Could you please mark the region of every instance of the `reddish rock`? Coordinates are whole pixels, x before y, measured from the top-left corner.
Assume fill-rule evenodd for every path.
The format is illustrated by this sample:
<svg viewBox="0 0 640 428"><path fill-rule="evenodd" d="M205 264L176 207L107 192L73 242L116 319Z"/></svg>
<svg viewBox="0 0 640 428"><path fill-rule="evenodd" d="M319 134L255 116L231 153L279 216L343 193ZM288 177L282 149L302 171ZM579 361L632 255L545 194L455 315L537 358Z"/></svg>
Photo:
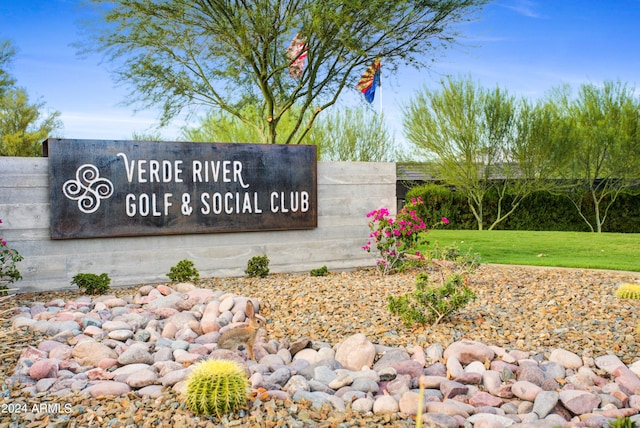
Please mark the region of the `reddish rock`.
<svg viewBox="0 0 640 428"><path fill-rule="evenodd" d="M58 364L55 360L49 359L43 359L37 361L30 367L29 372L29 376L35 380L39 380L45 378L49 378L56 377L58 372Z"/></svg>
<svg viewBox="0 0 640 428"><path fill-rule="evenodd" d="M95 337L100 336L105 334L103 330L99 327L90 325L86 327L83 333L84 334L90 337Z"/></svg>
<svg viewBox="0 0 640 428"><path fill-rule="evenodd" d="M461 383L449 380L444 380L440 385L440 390L444 397L445 398L452 398L459 395L465 395L468 391L468 387Z"/></svg>
<svg viewBox="0 0 640 428"><path fill-rule="evenodd" d="M178 309L165 307L166 308L159 308L150 310L150 312L156 315L161 319L169 318L170 317L179 313Z"/></svg>
<svg viewBox="0 0 640 428"><path fill-rule="evenodd" d="M600 397L594 393L578 390L564 390L559 393L559 399L563 406L573 414L578 415L590 413L600 405L601 401Z"/></svg>
<svg viewBox="0 0 640 428"><path fill-rule="evenodd" d="M477 385L481 383L482 381L482 374L473 372L463 372L462 374L454 379L454 381L467 385Z"/></svg>
<svg viewBox="0 0 640 428"><path fill-rule="evenodd" d="M479 342L468 340L460 340L462 341L455 342L448 346L444 353L444 358L447 359L453 357L457 358L460 363L464 365L468 364L473 361L477 361L484 362L488 360L490 361L494 359L496 353L488 346Z"/></svg>
<svg viewBox="0 0 640 428"><path fill-rule="evenodd" d="M112 380L115 376L114 374L105 370L101 368L95 368L86 372L87 376L89 380Z"/></svg>
<svg viewBox="0 0 640 428"><path fill-rule="evenodd" d="M619 386L622 391L628 395L640 395L640 378L627 367L623 365L624 366L619 366L613 370L613 376L615 376L615 381Z"/></svg>
<svg viewBox="0 0 640 428"><path fill-rule="evenodd" d="M156 288L158 292L160 292L161 295L166 296L173 293L173 290L169 287L167 285L161 284L156 287Z"/></svg>
<svg viewBox="0 0 640 428"><path fill-rule="evenodd" d="M116 358L107 358L100 360L97 366L98 368L105 369L105 370L114 367L118 365L118 362Z"/></svg>
<svg viewBox="0 0 640 428"><path fill-rule="evenodd" d="M485 406L494 407L498 407L504 404L504 400L503 400L488 393L483 391L480 391L472 396L469 400L469 404L475 407L481 407Z"/></svg>
<svg viewBox="0 0 640 428"><path fill-rule="evenodd" d="M20 359L38 360L40 359L47 358L47 353L36 348L32 346L28 346L22 353L20 357Z"/></svg>
<svg viewBox="0 0 640 428"><path fill-rule="evenodd" d="M208 333L220 330L220 326L217 321L217 318L220 313L219 308L221 303L217 300L213 300L207 304L204 311L200 322L203 333Z"/></svg>

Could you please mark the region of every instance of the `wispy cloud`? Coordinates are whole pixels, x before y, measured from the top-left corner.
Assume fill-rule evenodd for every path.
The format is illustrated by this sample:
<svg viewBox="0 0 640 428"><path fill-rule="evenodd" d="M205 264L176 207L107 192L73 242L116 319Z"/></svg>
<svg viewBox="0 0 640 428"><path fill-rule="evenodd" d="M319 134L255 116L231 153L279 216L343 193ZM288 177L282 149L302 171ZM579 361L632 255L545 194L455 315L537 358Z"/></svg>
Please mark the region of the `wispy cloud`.
<svg viewBox="0 0 640 428"><path fill-rule="evenodd" d="M515 12L520 15L527 17L537 19L544 17L537 11L538 7L537 3L531 0L506 0L498 4L501 6L511 10Z"/></svg>

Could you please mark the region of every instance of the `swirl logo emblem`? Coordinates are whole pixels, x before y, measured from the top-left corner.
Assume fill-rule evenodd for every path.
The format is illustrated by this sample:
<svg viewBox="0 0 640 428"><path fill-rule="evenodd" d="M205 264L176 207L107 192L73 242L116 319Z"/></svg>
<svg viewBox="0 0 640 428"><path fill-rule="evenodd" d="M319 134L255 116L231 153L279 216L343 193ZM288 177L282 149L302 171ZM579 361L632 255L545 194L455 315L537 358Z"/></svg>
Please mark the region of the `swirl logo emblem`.
<svg viewBox="0 0 640 428"><path fill-rule="evenodd" d="M112 182L105 178L101 178L97 167L91 164L84 164L79 167L76 172L76 179L66 181L63 185L62 189L65 196L69 199L78 201L78 209L85 214L91 214L98 210L100 206L101 200L109 198L113 193L113 186Z"/></svg>

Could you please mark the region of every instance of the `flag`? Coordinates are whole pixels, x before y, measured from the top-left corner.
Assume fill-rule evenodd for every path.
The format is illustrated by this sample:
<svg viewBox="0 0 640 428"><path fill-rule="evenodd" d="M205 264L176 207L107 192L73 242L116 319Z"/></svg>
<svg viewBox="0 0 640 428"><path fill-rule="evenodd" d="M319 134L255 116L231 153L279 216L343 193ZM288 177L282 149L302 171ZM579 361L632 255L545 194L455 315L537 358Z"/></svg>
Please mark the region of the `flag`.
<svg viewBox="0 0 640 428"><path fill-rule="evenodd" d="M376 86L380 86L380 73L381 61L378 56L367 69L360 79L356 87L363 93L366 99L369 103L373 102L375 95Z"/></svg>
<svg viewBox="0 0 640 428"><path fill-rule="evenodd" d="M289 67L289 72L291 77L296 79L300 78L304 70L305 60L307 56L307 45L305 40L300 38L298 33L296 34L287 50L287 58L293 61Z"/></svg>

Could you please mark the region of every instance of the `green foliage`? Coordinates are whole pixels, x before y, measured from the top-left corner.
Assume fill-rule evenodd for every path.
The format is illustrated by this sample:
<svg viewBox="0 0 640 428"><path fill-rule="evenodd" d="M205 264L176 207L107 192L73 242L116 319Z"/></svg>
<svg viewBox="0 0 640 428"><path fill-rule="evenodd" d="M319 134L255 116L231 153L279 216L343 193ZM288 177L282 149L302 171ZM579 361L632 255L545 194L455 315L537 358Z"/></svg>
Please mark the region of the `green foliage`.
<svg viewBox="0 0 640 428"><path fill-rule="evenodd" d="M450 266L449 270L464 274L473 273L480 264L481 258L480 254L474 252L472 248L469 248L463 253L455 242L442 248L440 242L436 242L425 251L425 257L429 260L443 261L445 265Z"/></svg>
<svg viewBox="0 0 640 428"><path fill-rule="evenodd" d="M545 190L532 193L522 200L517 210L505 220L495 227L496 230L520 230L569 231L581 232L590 230L570 199L564 196L550 193ZM406 199L420 197L425 201L424 205L418 207L418 214L423 218L439 218L444 215L450 220L451 228L462 230L478 229L474 218L463 195L443 185L428 183L412 187L406 194ZM608 220L603 226L603 232L640 233L640 195L621 194L610 208ZM498 207L497 202L499 195L494 191L490 191L485 195L484 214L487 220L494 216ZM581 202L584 212L592 212L593 203L589 194L585 193ZM504 195L505 202L510 204L510 195Z"/></svg>
<svg viewBox="0 0 640 428"><path fill-rule="evenodd" d="M626 416L625 417L621 417L617 418L614 420L609 422L608 427L611 428L635 428L636 424L630 417Z"/></svg>
<svg viewBox="0 0 640 428"><path fill-rule="evenodd" d="M609 216L609 211L619 195L632 191L640 181L640 140L637 130L640 126L640 117L637 112L640 108L640 102L635 89L619 82L606 81L602 84L582 84L575 98L566 86L556 92L552 101L562 109L565 125L568 130L559 144L566 148L561 176L572 184L560 191L571 200L591 231L601 232L603 225ZM586 206L582 205L583 196L586 191L590 196L591 204Z"/></svg>
<svg viewBox="0 0 640 428"><path fill-rule="evenodd" d="M388 310L393 314L399 316L407 327L416 324L424 325L429 324L436 325L444 318L465 306L471 300L476 298L475 294L465 283L464 277L460 275L450 275L443 284L430 284L428 275L424 273L419 273L416 279L416 288L411 294L398 297L388 296Z"/></svg>
<svg viewBox="0 0 640 428"><path fill-rule="evenodd" d="M329 275L329 272L327 267L326 265L319 268L310 270L310 276L318 277L321 276L325 276Z"/></svg>
<svg viewBox="0 0 640 428"><path fill-rule="evenodd" d="M219 418L228 413L233 413L246 405L250 383L242 367L234 361L228 360L206 360L196 364L186 380L185 405L193 412L199 414L214 415Z"/></svg>
<svg viewBox="0 0 640 428"><path fill-rule="evenodd" d="M458 23L468 20L487 0L456 0L444 2L398 2L383 0L360 1L350 0L332 3L303 0L236 2L179 0L156 2L145 0L90 0L100 16L86 26L88 38L83 51L102 53L112 64L116 79L131 86L131 102L138 102L144 107L163 107L161 123L165 124L184 110L199 107L226 111L244 123L252 125L263 140L254 142L299 144L312 127L317 116L337 102L343 90L351 87L377 55L384 56L385 70L394 71L405 65L424 66L435 52L456 42ZM297 53L287 51L297 28L309 44L307 49ZM294 126L279 134L279 125L289 110L301 109L295 116ZM302 59L306 66L297 74L290 69L292 63ZM255 114L246 114L246 106L255 106Z"/></svg>
<svg viewBox="0 0 640 428"><path fill-rule="evenodd" d="M248 261L247 266L245 273L249 277L253 278L258 277L265 278L269 273L269 263L270 261L266 254L262 256L254 256Z"/></svg>
<svg viewBox="0 0 640 428"><path fill-rule="evenodd" d="M23 256L21 256L17 250L8 247L7 243L4 239L0 238L0 290L7 290L7 285L23 278L16 265L18 263L23 260ZM0 224L3 222L0 218Z"/></svg>
<svg viewBox="0 0 640 428"><path fill-rule="evenodd" d="M468 207L467 201L463 194L453 191L448 186L430 183L427 183L410 188L406 195L407 205L413 199L421 198L425 203L416 207L417 214L420 218L427 219L437 219L443 217L448 218L453 228L458 229L476 229L477 225L473 216Z"/></svg>
<svg viewBox="0 0 640 428"><path fill-rule="evenodd" d="M615 292L615 296L619 298L629 299L640 300L640 284L632 283L624 283L619 285Z"/></svg>
<svg viewBox="0 0 640 428"><path fill-rule="evenodd" d="M333 110L323 116L319 117L313 128L302 142L306 144L317 145L319 161L381 162L393 160L396 145L385 124L383 115L379 114L372 110L357 108L343 107L337 110Z"/></svg>
<svg viewBox="0 0 640 428"><path fill-rule="evenodd" d="M60 113L55 111L44 116L43 111L45 106L44 102L31 103L25 89L15 86L15 80L4 70L10 63L15 51L10 42L0 42L0 156L18 156L33 157L42 155L41 142L63 126L59 119Z"/></svg>
<svg viewBox="0 0 640 428"><path fill-rule="evenodd" d="M170 271L167 275L172 282L180 282L195 281L199 279L199 273L194 264L191 260L183 259L174 266L170 268Z"/></svg>
<svg viewBox="0 0 640 428"><path fill-rule="evenodd" d="M389 134L382 116L372 111L356 108L343 108L318 117L313 127L301 141L302 144L315 145L318 149L318 159L324 161L354 161L371 162L391 160L394 152L393 138ZM213 142L217 141L245 143L255 143L267 139L254 127L259 119L259 110L254 106L246 106L242 111L243 115L256 118L250 122L246 122L226 111L212 111L195 127L182 129L182 135L185 140L199 142ZM284 137L304 130L295 131L301 109L296 106L283 115L278 125L278 133L281 137L276 142L282 142Z"/></svg>
<svg viewBox="0 0 640 428"><path fill-rule="evenodd" d="M111 280L107 273L103 273L99 275L91 273L79 273L73 277L71 284L79 287L84 293L93 295L96 294L104 294L110 290L110 285Z"/></svg>
<svg viewBox="0 0 640 428"><path fill-rule="evenodd" d="M403 122L407 138L430 158L440 179L452 186L465 198L479 230L483 230L487 224L490 231L510 216L517 208L522 199L532 192L541 188L544 180L553 167L549 153L538 150L536 139L527 132L531 127L529 114L534 111L499 87L491 90L477 86L470 78L462 79L449 79L443 82L440 90L431 91L426 88L416 96L404 110L405 116ZM487 193L492 190L498 193L497 208L488 222L484 213ZM508 194L512 195L509 202L503 197Z"/></svg>

